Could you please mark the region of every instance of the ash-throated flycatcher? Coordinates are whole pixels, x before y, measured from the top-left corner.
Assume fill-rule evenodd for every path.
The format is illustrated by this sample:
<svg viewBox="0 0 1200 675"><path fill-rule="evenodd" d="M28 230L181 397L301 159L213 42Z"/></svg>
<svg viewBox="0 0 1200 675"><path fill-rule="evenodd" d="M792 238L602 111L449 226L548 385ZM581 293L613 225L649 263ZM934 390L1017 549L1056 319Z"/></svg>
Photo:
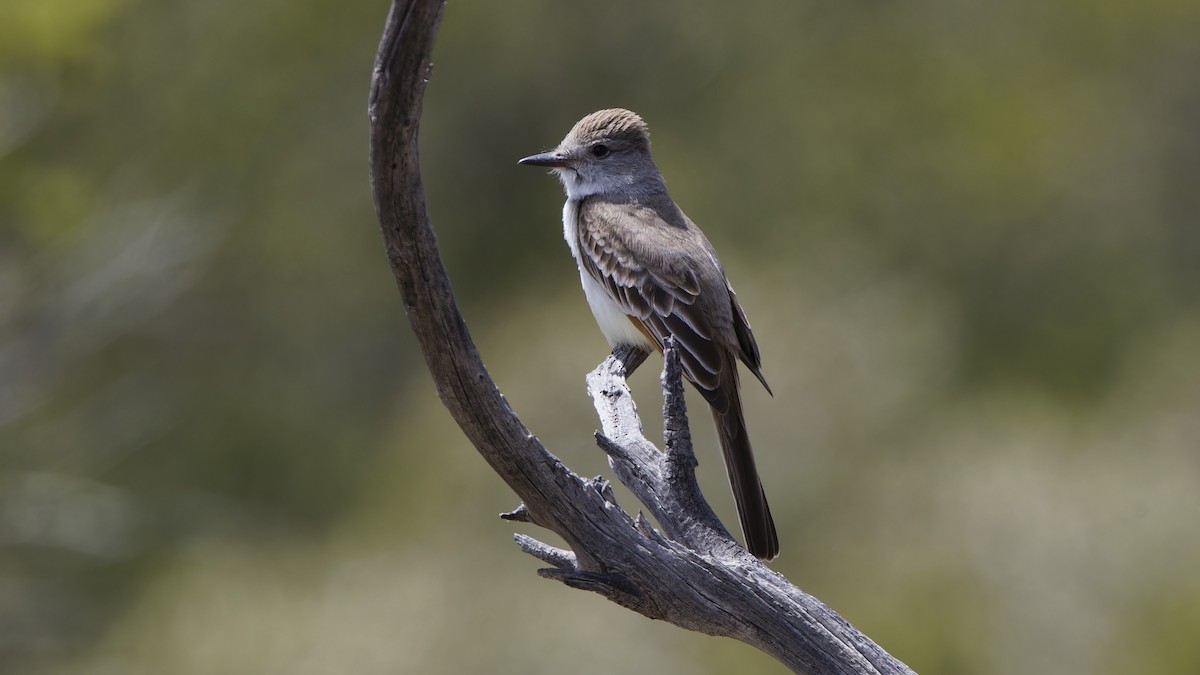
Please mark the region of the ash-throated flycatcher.
<svg viewBox="0 0 1200 675"><path fill-rule="evenodd" d="M644 350L659 349L669 336L676 339L685 376L700 391L711 407L748 551L767 561L779 553L777 534L755 464L740 402L737 363L740 359L770 392L762 373L760 353L747 320L710 242L694 223L676 206L652 157L647 125L637 114L620 108L595 112L581 119L554 150L520 159L519 164L551 167L563 183L567 197L563 213L564 236L578 264L586 298L603 334L613 348L629 346Z"/></svg>

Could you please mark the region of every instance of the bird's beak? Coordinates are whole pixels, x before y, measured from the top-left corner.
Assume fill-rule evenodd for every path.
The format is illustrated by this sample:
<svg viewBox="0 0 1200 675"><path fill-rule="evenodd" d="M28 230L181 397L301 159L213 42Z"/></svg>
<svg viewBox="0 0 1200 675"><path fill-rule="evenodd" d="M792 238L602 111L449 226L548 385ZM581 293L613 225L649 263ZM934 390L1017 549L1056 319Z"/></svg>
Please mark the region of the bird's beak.
<svg viewBox="0 0 1200 675"><path fill-rule="evenodd" d="M555 150L547 152L533 155L520 159L517 163L523 165L553 167L565 167L569 165L571 161L559 151Z"/></svg>

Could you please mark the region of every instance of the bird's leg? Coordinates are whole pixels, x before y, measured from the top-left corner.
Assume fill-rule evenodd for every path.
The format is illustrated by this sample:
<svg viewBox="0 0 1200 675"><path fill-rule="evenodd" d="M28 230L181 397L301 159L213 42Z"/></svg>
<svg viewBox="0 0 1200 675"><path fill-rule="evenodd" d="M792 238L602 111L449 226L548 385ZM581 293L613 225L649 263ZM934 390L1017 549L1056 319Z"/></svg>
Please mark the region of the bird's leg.
<svg viewBox="0 0 1200 675"><path fill-rule="evenodd" d="M642 347L633 345L619 345L613 349L612 354L616 359L622 363L625 378L628 378L646 359L649 355L650 351Z"/></svg>

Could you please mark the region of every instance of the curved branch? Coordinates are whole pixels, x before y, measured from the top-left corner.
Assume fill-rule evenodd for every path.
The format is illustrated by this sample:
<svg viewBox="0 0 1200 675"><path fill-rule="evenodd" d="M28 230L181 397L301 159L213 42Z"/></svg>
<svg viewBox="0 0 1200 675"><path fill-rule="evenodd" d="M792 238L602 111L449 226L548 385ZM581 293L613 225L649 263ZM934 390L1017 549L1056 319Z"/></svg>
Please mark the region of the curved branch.
<svg viewBox="0 0 1200 675"><path fill-rule="evenodd" d="M371 183L388 257L407 313L443 403L483 457L524 503L505 518L536 523L561 535L571 550L557 549L520 534L516 540L524 550L552 566L538 572L573 587L593 591L649 617L666 620L687 629L737 638L770 654L798 673L908 673L912 672L830 610L752 557L731 539L696 488L692 453L674 349L668 350L663 381L667 420L667 453L661 452L642 436L625 379L627 361L612 356L587 378L605 432L598 439L617 475L647 507L665 532L660 534L643 517L632 518L617 505L607 481L579 477L548 452L515 415L487 373L456 304L427 215L418 161L418 128L434 36L444 8L443 0L394 0L375 63L369 106Z"/></svg>

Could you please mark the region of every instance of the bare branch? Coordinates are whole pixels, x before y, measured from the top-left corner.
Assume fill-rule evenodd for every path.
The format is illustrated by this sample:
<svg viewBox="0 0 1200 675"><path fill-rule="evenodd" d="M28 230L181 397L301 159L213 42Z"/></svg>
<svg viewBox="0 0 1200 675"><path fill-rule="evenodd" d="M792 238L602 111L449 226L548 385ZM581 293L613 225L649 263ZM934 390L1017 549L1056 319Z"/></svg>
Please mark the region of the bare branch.
<svg viewBox="0 0 1200 675"><path fill-rule="evenodd" d="M535 523L563 537L570 550L554 548L525 535L516 535L520 548L552 566L538 572L572 587L593 591L644 615L704 633L733 637L769 653L796 673L908 673L912 672L819 602L749 555L732 539L701 496L693 473L694 463L675 350L668 349L663 380L666 422L666 454L645 439L625 378L647 355L628 350L606 360L587 379L604 431L597 437L619 479L630 488L664 530L659 534L643 516L631 517L617 505L610 486L603 478L585 479L570 471L541 445L513 412L485 370L455 302L427 215L419 169L417 136L423 95L430 73L430 50L444 8L441 0L395 0L388 18L376 61L369 104L371 177L375 204L389 260L409 318L443 403L485 460L524 502L504 518Z"/></svg>

